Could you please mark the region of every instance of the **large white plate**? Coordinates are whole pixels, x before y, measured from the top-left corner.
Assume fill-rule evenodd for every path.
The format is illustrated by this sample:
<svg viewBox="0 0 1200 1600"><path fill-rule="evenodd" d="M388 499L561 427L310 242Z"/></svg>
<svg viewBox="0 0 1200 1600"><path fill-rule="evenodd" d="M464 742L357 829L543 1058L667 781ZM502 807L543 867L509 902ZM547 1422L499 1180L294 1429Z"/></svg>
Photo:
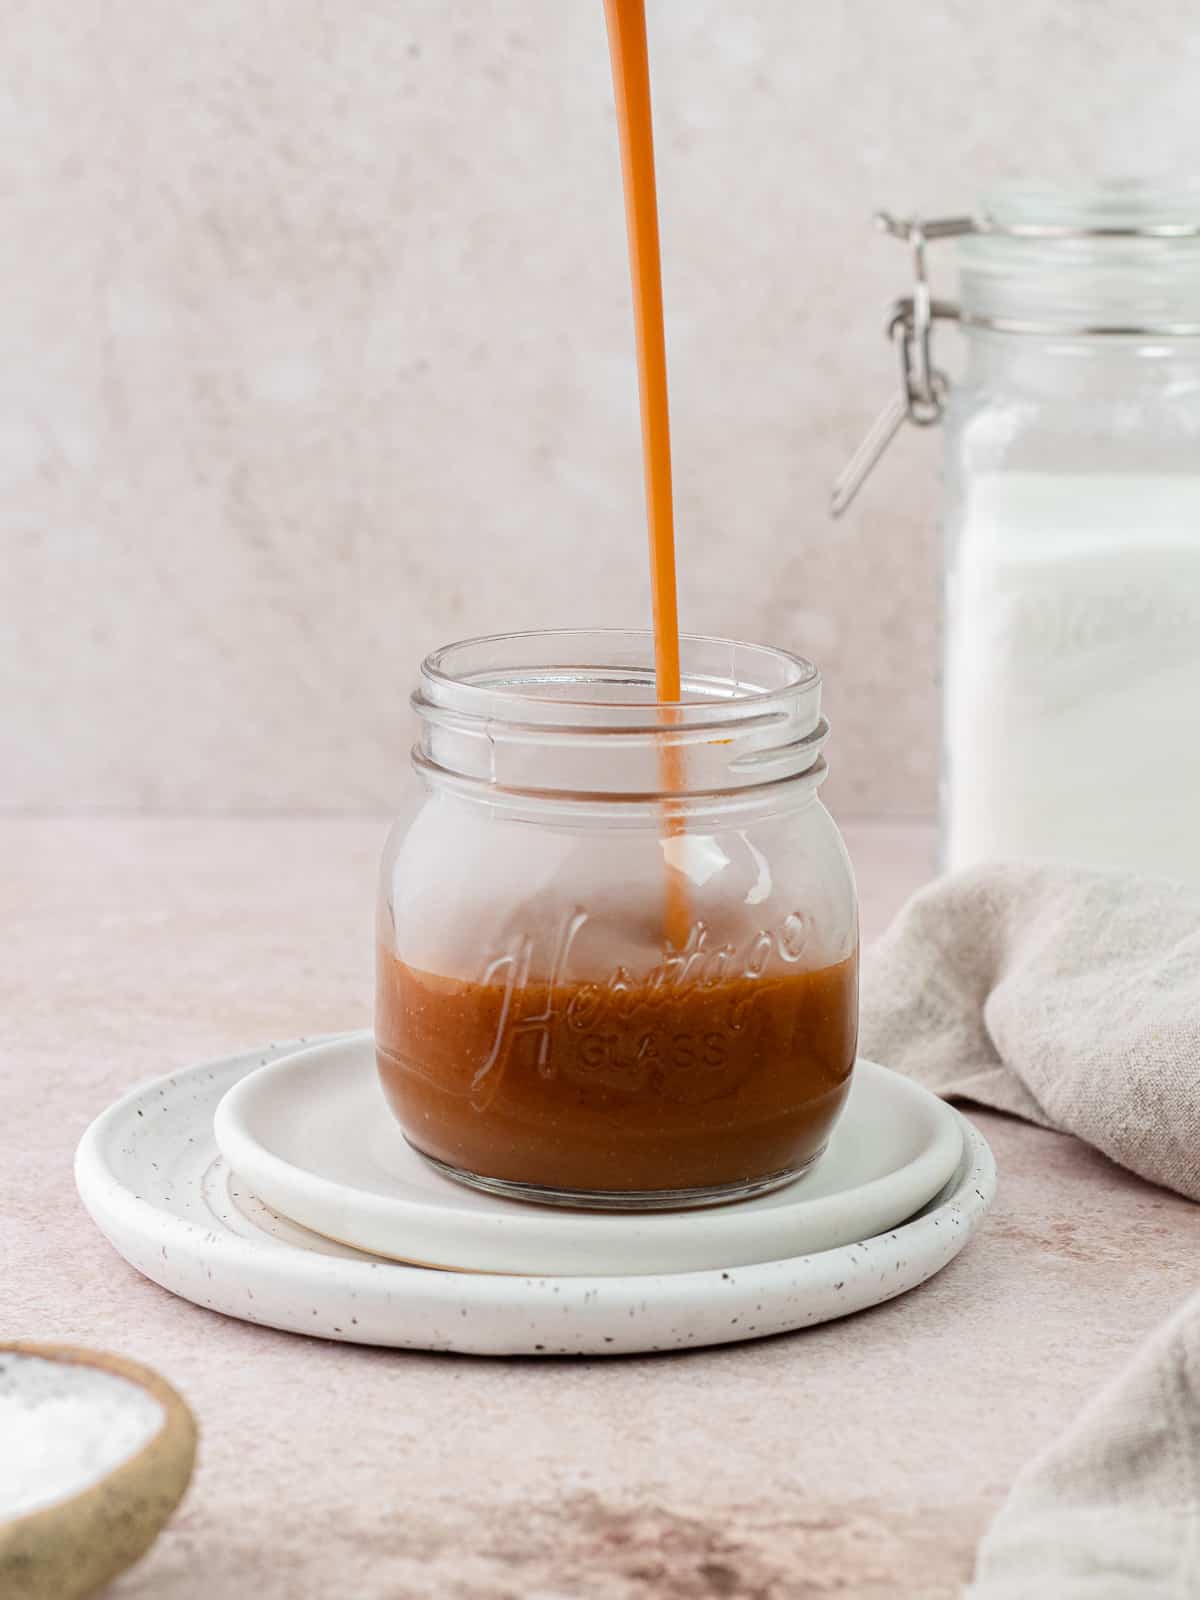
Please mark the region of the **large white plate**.
<svg viewBox="0 0 1200 1600"><path fill-rule="evenodd" d="M947 1183L962 1157L961 1121L952 1108L910 1080L868 1061L858 1062L847 1103L825 1155L810 1173L774 1193L711 1209L629 1213L570 1211L505 1199L467 1188L436 1172L409 1147L388 1108L376 1072L373 1036L363 1033L321 1044L261 1067L232 1087L215 1111L216 1146L236 1174L262 1201L302 1226L364 1251L412 1263L461 1270L562 1276L679 1272L748 1265L834 1248L883 1232L910 1217Z"/></svg>
<svg viewBox="0 0 1200 1600"><path fill-rule="evenodd" d="M325 1338L386 1346L492 1355L528 1354L599 1355L699 1347L782 1333L860 1310L913 1289L951 1261L977 1230L995 1192L995 1169L990 1150L975 1128L959 1118L965 1144L959 1167L943 1191L907 1224L856 1244L754 1266L652 1276L554 1278L459 1274L409 1267L364 1254L297 1227L264 1206L232 1173L214 1144L212 1115L226 1091L263 1063L294 1052L307 1041L299 1039L188 1069L132 1091L102 1114L83 1136L76 1158L76 1180L85 1206L117 1251L146 1277L198 1305L251 1322Z"/></svg>

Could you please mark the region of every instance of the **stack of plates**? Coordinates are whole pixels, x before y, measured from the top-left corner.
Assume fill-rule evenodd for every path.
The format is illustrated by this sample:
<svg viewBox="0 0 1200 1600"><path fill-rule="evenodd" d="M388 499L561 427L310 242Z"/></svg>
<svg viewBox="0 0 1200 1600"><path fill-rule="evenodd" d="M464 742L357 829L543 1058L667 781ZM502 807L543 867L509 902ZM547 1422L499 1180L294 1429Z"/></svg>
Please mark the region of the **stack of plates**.
<svg viewBox="0 0 1200 1600"><path fill-rule="evenodd" d="M609 1354L696 1347L793 1330L862 1309L914 1288L945 1266L974 1234L993 1196L996 1169L984 1139L960 1114L909 1080L866 1060L858 1063L848 1104L822 1161L794 1184L755 1199L703 1210L631 1214L566 1211L484 1195L444 1179L410 1150L388 1111L376 1078L371 1034L359 1033L308 1045L301 1040L198 1066L132 1091L93 1123L79 1146L75 1174L83 1202L109 1241L139 1271L182 1297L235 1317L309 1335L390 1346L492 1354Z"/></svg>

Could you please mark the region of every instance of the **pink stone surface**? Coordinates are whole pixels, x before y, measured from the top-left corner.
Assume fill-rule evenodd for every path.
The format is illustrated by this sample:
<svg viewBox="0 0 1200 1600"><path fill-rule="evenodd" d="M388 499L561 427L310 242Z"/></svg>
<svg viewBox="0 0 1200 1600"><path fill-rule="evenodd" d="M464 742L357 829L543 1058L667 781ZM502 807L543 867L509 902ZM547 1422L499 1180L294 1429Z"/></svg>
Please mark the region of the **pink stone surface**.
<svg viewBox="0 0 1200 1600"><path fill-rule="evenodd" d="M1056 1433L1195 1282L1195 1208L1120 1171L1075 1142L988 1114L977 1115L1001 1166L1000 1199L980 1238L928 1286L875 1310L798 1334L709 1352L601 1361L486 1360L382 1351L312 1341L227 1320L178 1300L135 1275L97 1235L74 1195L70 1158L86 1122L132 1082L266 1039L361 1026L370 1019L372 887L383 822L332 820L8 820L0 822L0 916L6 934L0 993L5 1021L0 1068L0 1276L6 1333L107 1346L158 1366L188 1397L202 1424L200 1467L188 1501L148 1558L110 1591L115 1600L296 1600L332 1596L353 1600L676 1600L713 1596L771 1600L830 1595L928 1600L955 1595L971 1567L973 1544L1019 1466ZM932 868L929 829L895 825L849 829L869 938Z"/></svg>

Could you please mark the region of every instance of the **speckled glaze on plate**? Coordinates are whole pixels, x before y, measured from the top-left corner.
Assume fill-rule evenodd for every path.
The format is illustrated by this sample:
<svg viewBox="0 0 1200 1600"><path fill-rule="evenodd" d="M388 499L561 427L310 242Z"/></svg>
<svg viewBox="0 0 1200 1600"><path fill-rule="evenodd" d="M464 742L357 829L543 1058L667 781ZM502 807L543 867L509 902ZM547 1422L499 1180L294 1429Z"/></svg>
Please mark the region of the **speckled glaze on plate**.
<svg viewBox="0 0 1200 1600"><path fill-rule="evenodd" d="M962 1157L962 1123L952 1108L913 1081L866 1060L858 1063L847 1102L824 1156L808 1174L763 1195L709 1208L630 1212L568 1210L492 1195L463 1185L435 1170L408 1145L385 1100L377 1073L373 1035L367 1032L316 1045L257 1069L229 1090L214 1113L215 1142L235 1174L265 1203L297 1224L376 1256L461 1271L548 1276L671 1274L742 1266L824 1251L891 1229L912 1216L947 1184Z"/></svg>
<svg viewBox="0 0 1200 1600"><path fill-rule="evenodd" d="M232 1173L214 1143L213 1114L225 1091L260 1066L310 1043L297 1039L188 1069L132 1091L102 1114L85 1133L76 1156L76 1180L85 1206L109 1241L139 1272L185 1299L236 1318L312 1336L395 1347L493 1355L600 1355L692 1348L776 1334L823 1322L893 1298L927 1280L956 1256L978 1228L995 1192L995 1166L983 1137L963 1118L963 1159L949 1183L912 1219L888 1232L839 1248L748 1266L657 1275L530 1277L444 1272L376 1258L294 1225L265 1206Z"/></svg>

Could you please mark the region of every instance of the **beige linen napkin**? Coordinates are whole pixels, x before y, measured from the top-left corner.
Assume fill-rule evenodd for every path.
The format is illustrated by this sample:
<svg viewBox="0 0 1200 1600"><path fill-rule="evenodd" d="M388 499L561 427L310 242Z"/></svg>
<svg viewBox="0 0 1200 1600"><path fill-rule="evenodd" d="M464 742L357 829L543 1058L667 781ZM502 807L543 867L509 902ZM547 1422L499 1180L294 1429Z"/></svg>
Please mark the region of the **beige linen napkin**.
<svg viewBox="0 0 1200 1600"><path fill-rule="evenodd" d="M1019 1475L1004 1506L980 1547L975 1583L967 1592L968 1600L1193 1600L1200 1592L1200 1294L1148 1342L1125 1372L1098 1396L1060 1440Z"/></svg>
<svg viewBox="0 0 1200 1600"><path fill-rule="evenodd" d="M943 1095L965 1097L1076 1135L1135 1172L1194 1199L1200 1198L1200 895L1172 882L1061 867L1015 864L994 866L936 882L912 900L864 964L862 1052L905 1072ZM1150 1340L1129 1368L1089 1406L1063 1438L1023 1471L982 1546L969 1600L1179 1600L1200 1595L1200 1294Z"/></svg>
<svg viewBox="0 0 1200 1600"><path fill-rule="evenodd" d="M861 1047L863 1054L904 1072L944 1096L966 1097L1079 1137L1139 1175L1200 1200L1200 895L1168 880L1053 866L1004 864L939 880L914 897L864 963Z"/></svg>

